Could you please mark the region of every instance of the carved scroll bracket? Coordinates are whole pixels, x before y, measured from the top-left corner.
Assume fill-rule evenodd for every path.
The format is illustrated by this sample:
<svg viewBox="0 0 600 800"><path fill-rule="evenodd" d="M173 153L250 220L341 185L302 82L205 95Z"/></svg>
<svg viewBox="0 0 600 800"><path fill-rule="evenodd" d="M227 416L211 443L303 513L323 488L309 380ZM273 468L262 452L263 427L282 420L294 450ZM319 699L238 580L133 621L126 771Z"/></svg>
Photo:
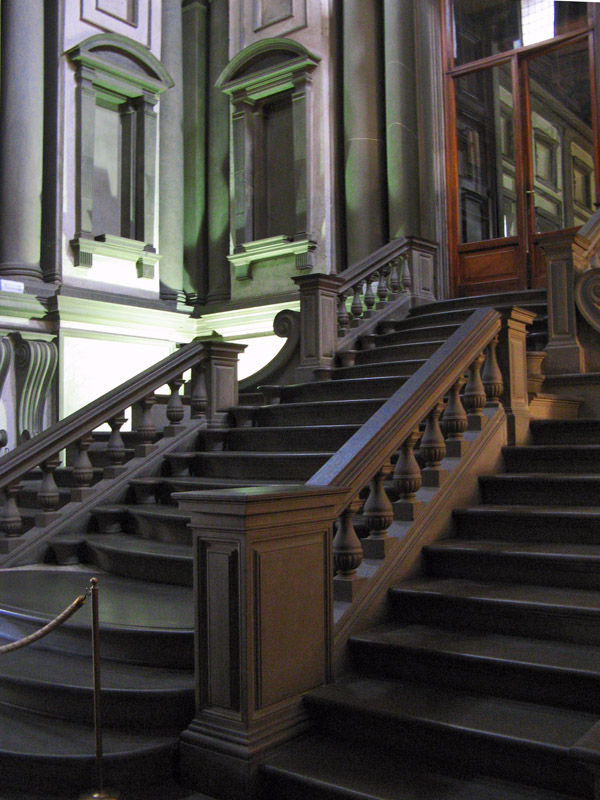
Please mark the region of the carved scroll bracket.
<svg viewBox="0 0 600 800"><path fill-rule="evenodd" d="M600 268L596 268L585 271L577 280L575 287L575 301L578 309L591 327L600 333Z"/></svg>
<svg viewBox="0 0 600 800"><path fill-rule="evenodd" d="M17 421L17 441L26 441L42 431L45 406L56 370L58 361L58 352L56 342L24 339L19 333L11 333L8 338L12 340L14 350L17 405L16 413Z"/></svg>

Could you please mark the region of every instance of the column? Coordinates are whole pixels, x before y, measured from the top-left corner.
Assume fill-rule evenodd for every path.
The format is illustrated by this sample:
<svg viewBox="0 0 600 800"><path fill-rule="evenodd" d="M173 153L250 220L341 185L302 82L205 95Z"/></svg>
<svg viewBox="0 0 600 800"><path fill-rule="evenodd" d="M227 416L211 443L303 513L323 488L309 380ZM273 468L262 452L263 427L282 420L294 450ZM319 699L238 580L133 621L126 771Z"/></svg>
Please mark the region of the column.
<svg viewBox="0 0 600 800"><path fill-rule="evenodd" d="M346 0L343 4L343 74L346 230L348 266L355 263L382 245L387 239L387 228L385 192L385 158L382 128L383 116L383 83L379 60L382 43L378 40L380 7L376 0Z"/></svg>
<svg viewBox="0 0 600 800"><path fill-rule="evenodd" d="M163 94L160 101L159 193L159 211L160 295L162 299L175 301L184 299L183 288L183 254L184 196L183 173L183 81L182 58L182 15L181 0L162 0L161 62L173 79L174 85Z"/></svg>
<svg viewBox="0 0 600 800"><path fill-rule="evenodd" d="M398 238L408 235L420 235L419 198L418 111L416 90L414 5L413 0L405 0L400 3L395 0L384 0L384 29L387 183L389 215L389 238Z"/></svg>
<svg viewBox="0 0 600 800"><path fill-rule="evenodd" d="M183 94L184 106L183 113L184 215L184 272L183 287L189 302L205 302L208 287L206 242L207 236L207 223L206 158L207 48L208 0L185 0L182 11L183 19L182 39L183 43Z"/></svg>
<svg viewBox="0 0 600 800"><path fill-rule="evenodd" d="M40 278L41 203L43 160L44 31L44 0L3 0L1 8L1 54L2 102L0 108L0 276L19 279Z"/></svg>
<svg viewBox="0 0 600 800"><path fill-rule="evenodd" d="M208 301L228 300L230 296L230 267L228 262L230 225L229 218L229 98L219 89L215 88L215 82L229 61L228 51L229 33L227 0L214 0L210 3L209 30L208 155Z"/></svg>

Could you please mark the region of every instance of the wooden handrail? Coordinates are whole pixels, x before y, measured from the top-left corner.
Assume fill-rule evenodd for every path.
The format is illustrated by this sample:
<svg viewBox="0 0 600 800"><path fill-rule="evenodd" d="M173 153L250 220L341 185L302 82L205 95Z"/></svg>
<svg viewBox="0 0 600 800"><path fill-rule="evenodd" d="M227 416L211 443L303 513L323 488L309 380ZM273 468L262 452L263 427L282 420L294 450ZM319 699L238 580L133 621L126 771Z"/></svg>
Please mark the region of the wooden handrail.
<svg viewBox="0 0 600 800"><path fill-rule="evenodd" d="M501 330L501 315L492 308L482 308L475 311L460 327L397 392L388 399L381 407L308 481L307 485L316 486L344 487L348 492L339 500L338 513L342 511L347 505L381 468L382 463L393 455L410 434L423 420L439 400L453 385L459 375L467 370L473 361Z"/></svg>
<svg viewBox="0 0 600 800"><path fill-rule="evenodd" d="M23 475L111 418L145 397L161 386L179 377L185 372L203 361L206 357L203 340L191 342L134 377L111 390L0 458L0 489L15 482Z"/></svg>
<svg viewBox="0 0 600 800"><path fill-rule="evenodd" d="M371 253L363 259L340 273L338 277L344 279L339 288L339 293L346 291L354 286L357 281L368 276L404 253L409 249L410 243L408 239L404 237L403 238L395 239L376 250Z"/></svg>

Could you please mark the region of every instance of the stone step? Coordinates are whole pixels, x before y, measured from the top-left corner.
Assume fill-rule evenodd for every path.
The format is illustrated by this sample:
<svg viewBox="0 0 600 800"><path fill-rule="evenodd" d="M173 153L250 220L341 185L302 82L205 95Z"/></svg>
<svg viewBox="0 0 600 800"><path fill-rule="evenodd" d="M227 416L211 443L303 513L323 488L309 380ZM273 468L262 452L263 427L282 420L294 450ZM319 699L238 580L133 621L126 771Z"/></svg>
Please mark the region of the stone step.
<svg viewBox="0 0 600 800"><path fill-rule="evenodd" d="M472 770L475 763L479 772L507 780L535 783L549 789L591 796L592 777L583 764L576 761L570 752L599 720L598 716L580 711L461 691L436 684L351 676L308 692L304 698L310 714L318 728L332 736L392 749L401 746L404 753L422 759L461 765Z"/></svg>
<svg viewBox="0 0 600 800"><path fill-rule="evenodd" d="M432 625L403 625L389 623L352 636L349 643L353 666L364 674L412 680L429 681L472 691L600 713L600 647L474 631L468 629L442 628Z"/></svg>
<svg viewBox="0 0 600 800"><path fill-rule="evenodd" d="M255 413L255 426L260 427L296 426L339 424L341 419L346 424L357 424L361 425L375 413L382 404L383 399L368 399L360 400L324 401L317 403L290 403L269 405L258 408Z"/></svg>
<svg viewBox="0 0 600 800"><path fill-rule="evenodd" d="M497 581L600 590L600 545L525 542L520 543L492 540L468 540L452 539L424 548L427 574L436 577L466 578L479 581Z"/></svg>
<svg viewBox="0 0 600 800"><path fill-rule="evenodd" d="M281 749L262 765L259 777L259 800L391 800L576 800L575 796L480 776L470 771L456 770L433 763L430 753L421 765L413 758L401 756L384 748L370 746L368 741L361 742L360 746L342 739L333 740L315 733Z"/></svg>
<svg viewBox="0 0 600 800"><path fill-rule="evenodd" d="M385 345L377 346L371 349L358 350L356 354L356 364L359 365L402 360L400 361L428 359L446 340L433 340L433 341L422 343L411 343L391 345Z"/></svg>
<svg viewBox="0 0 600 800"><path fill-rule="evenodd" d="M124 534L86 534L79 552L81 563L96 565L106 572L131 578L153 582L189 586L193 586L193 556L190 544L182 544L158 538L150 539ZM186 529L184 537L189 540L189 533Z"/></svg>
<svg viewBox="0 0 600 800"><path fill-rule="evenodd" d="M460 310L466 310L489 306L495 308L508 308L515 306L528 309L536 308L545 313L546 309L546 289L541 289L532 290L505 292L492 295L479 295L435 302L414 307L410 313L411 318L426 316L432 313L441 313Z"/></svg>
<svg viewBox="0 0 600 800"><path fill-rule="evenodd" d="M426 359L413 359L415 360L403 361L379 362L368 364L356 365L349 367L339 367L334 370L331 378L335 381L340 380L362 378L375 378L393 376L403 377L408 378L422 366L426 363Z"/></svg>
<svg viewBox="0 0 600 800"><path fill-rule="evenodd" d="M0 631L5 640L17 640L41 628L65 609L85 590L92 576L98 577L102 657L144 665L190 669L193 664L193 590L188 587L137 581L84 568L62 569L34 566L0 571ZM47 647L77 654L89 654L91 620L89 607L85 606L44 640Z"/></svg>
<svg viewBox="0 0 600 800"><path fill-rule="evenodd" d="M578 475L556 474L519 474L513 473L491 476L480 476L479 483L483 502L492 504L523 505L600 507L600 474L582 474Z"/></svg>
<svg viewBox="0 0 600 800"><path fill-rule="evenodd" d="M405 383L407 377L399 376L376 377L356 379L340 379L292 385L281 388L281 403L316 402L325 401L382 398L388 398Z"/></svg>
<svg viewBox="0 0 600 800"><path fill-rule="evenodd" d="M394 611L400 621L407 623L429 624L434 619L437 625L445 627L468 627L473 630L600 645L600 593L592 590L504 583L486 583L462 579L426 579L404 582L389 591Z"/></svg>
<svg viewBox="0 0 600 800"><path fill-rule="evenodd" d="M276 484L280 479L304 481L311 477L333 454L333 452L308 452L304 453L284 452L251 452L218 451L202 453L192 452L170 453L164 456L174 476L190 474L196 476L219 478L243 478L248 475L251 480L258 479L271 481Z"/></svg>
<svg viewBox="0 0 600 800"><path fill-rule="evenodd" d="M339 449L358 429L358 425L339 425L318 425L288 428L289 427L246 427L223 430L202 431L198 436L195 450L202 451L224 450L229 451L273 451L279 450L299 452L332 451Z"/></svg>
<svg viewBox="0 0 600 800"><path fill-rule="evenodd" d="M95 753L93 726L64 721L20 709L0 705L0 769L3 790L15 789L33 792L81 792L95 785ZM120 731L108 728L103 733L103 771L106 785L123 791L144 786L149 789L168 780L173 773L177 742L176 735L153 734L143 731Z"/></svg>
<svg viewBox="0 0 600 800"><path fill-rule="evenodd" d="M533 445L517 447L503 447L503 454L506 472L528 473L532 472L555 473L600 473L600 444L550 444L546 445Z"/></svg>
<svg viewBox="0 0 600 800"><path fill-rule="evenodd" d="M0 705L10 705L56 718L90 724L93 719L93 682L91 652L86 655L76 655L45 648L42 643L2 655L0 675ZM139 729L168 730L179 733L194 716L194 678L190 670L138 666L102 659L100 667L102 691L101 695L102 721L105 726L121 728L133 726Z"/></svg>
<svg viewBox="0 0 600 800"><path fill-rule="evenodd" d="M581 445L600 444L600 420L594 419L577 419L573 420L531 420L530 427L534 443L538 445L567 444Z"/></svg>
<svg viewBox="0 0 600 800"><path fill-rule="evenodd" d="M432 323L428 317L422 327L414 326L406 328L400 324L394 332L379 334L376 341L378 347L402 344L422 343L432 341L438 342L449 338L459 327L461 323L457 322L452 324L438 324Z"/></svg>
<svg viewBox="0 0 600 800"><path fill-rule="evenodd" d="M396 323L396 330L409 330L415 328L420 329L427 325L435 326L440 325L461 325L468 317L472 313L472 309L466 308L459 308L451 311L429 311L426 315L422 314L414 314L412 309L409 315Z"/></svg>
<svg viewBox="0 0 600 800"><path fill-rule="evenodd" d="M527 541L572 544L591 544L600 545L600 514L598 509L593 507L570 508L531 506L483 505L454 510L453 519L458 534L461 538L486 539L492 531L495 539L518 542Z"/></svg>

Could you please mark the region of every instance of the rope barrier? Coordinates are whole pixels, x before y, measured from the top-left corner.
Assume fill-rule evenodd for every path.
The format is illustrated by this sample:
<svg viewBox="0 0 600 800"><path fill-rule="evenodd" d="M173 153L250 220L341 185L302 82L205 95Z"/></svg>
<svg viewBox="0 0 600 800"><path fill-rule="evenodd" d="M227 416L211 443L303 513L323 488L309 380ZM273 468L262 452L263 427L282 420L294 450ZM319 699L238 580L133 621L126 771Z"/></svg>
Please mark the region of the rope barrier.
<svg viewBox="0 0 600 800"><path fill-rule="evenodd" d="M78 609L82 607L92 592L92 584L86 590L84 594L79 596L59 615L37 631L19 640L14 641L6 645L0 646L0 655L17 650L34 643L47 635L57 628L70 618Z"/></svg>

